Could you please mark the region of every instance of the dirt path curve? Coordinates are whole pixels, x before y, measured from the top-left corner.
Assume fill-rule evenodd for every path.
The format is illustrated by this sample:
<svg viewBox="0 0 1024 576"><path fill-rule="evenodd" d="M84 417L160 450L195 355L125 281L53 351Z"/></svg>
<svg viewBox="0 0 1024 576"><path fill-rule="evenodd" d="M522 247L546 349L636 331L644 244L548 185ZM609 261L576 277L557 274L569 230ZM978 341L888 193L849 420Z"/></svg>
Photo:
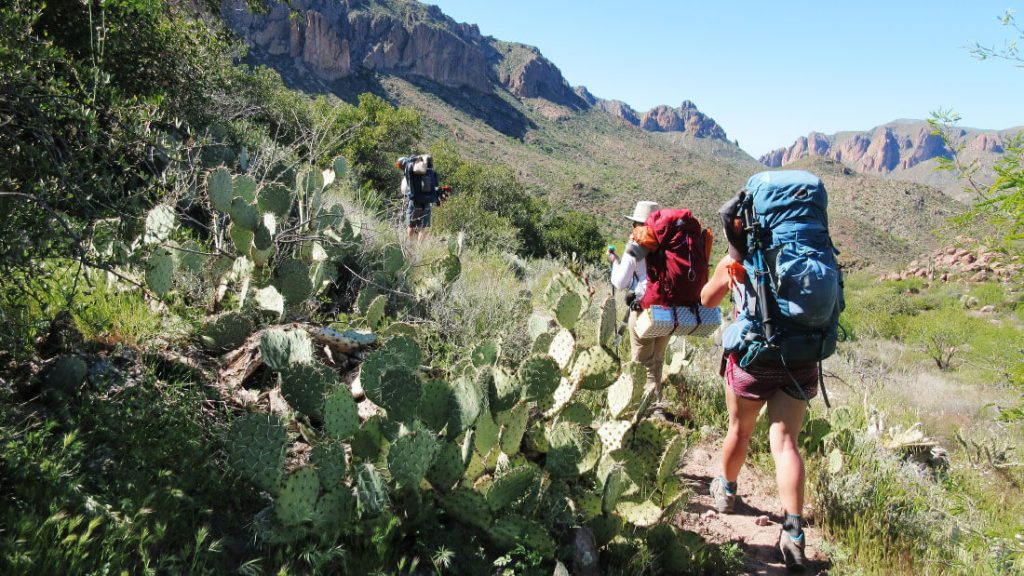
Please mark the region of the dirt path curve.
<svg viewBox="0 0 1024 576"><path fill-rule="evenodd" d="M758 575L789 574L782 562L777 546L782 517L774 478L762 476L748 466L744 467L739 478L739 497L734 514L719 514L714 511L713 501L707 492L711 479L720 473L720 442L691 449L681 471L683 478L690 483L694 494L686 510L677 520L679 527L699 533L711 544L738 543L746 556L745 574ZM816 545L821 541L819 532L814 527L804 527L808 540L807 556L811 560L810 569L803 574L827 574L830 564L827 558L817 550ZM767 516L769 520L765 526L759 526L756 521L759 516Z"/></svg>

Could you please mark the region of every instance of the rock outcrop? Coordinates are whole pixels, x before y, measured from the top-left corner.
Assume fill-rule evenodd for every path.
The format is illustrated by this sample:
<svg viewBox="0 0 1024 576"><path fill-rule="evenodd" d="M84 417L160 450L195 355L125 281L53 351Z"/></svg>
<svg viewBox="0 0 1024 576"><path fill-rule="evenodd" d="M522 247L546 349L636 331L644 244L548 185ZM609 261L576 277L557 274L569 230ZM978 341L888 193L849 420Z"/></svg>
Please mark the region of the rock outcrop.
<svg viewBox="0 0 1024 576"><path fill-rule="evenodd" d="M656 132L685 132L697 137L705 137L726 139L726 133L713 119L699 111L693 103L685 100L679 108L673 108L666 106L658 106L645 113L640 119L640 126L646 130Z"/></svg>
<svg viewBox="0 0 1024 576"><path fill-rule="evenodd" d="M247 41L257 58L290 58L299 76L335 83L367 71L429 81L448 88L474 91L489 95L505 90L520 99L544 99L559 106L541 103L535 108L553 120L563 118L577 110L596 108L647 131L686 133L699 138L726 139L726 132L711 118L698 110L692 102L684 101L680 107L658 106L642 115L624 102L597 98L584 87L571 88L556 65L542 55L537 48L482 36L477 26L455 22L436 7L413 2L391 9L370 0L292 0L289 4L277 3L266 13L250 13L246 0L222 0L222 12L229 27Z"/></svg>
<svg viewBox="0 0 1024 576"><path fill-rule="evenodd" d="M585 107L586 103L567 82L558 68L533 47L520 44L501 43L498 49L502 56L502 60L497 66L498 81L513 94L520 98L542 98L561 104Z"/></svg>
<svg viewBox="0 0 1024 576"><path fill-rule="evenodd" d="M290 55L297 66L326 81L335 81L364 70L425 78L447 87L487 91L491 89L489 48L476 27L456 24L434 7L425 8L422 21L406 21L383 12L364 10L362 1L296 0L292 2L295 15L284 4L277 4L266 14L254 14L248 11L244 0L224 0L224 13L229 26L249 42L251 46L272 56Z"/></svg>
<svg viewBox="0 0 1024 576"><path fill-rule="evenodd" d="M962 280L970 282L979 282L996 281L1007 283L1017 281L1024 270L1024 265L1019 257L988 250L983 247L979 248L969 249L958 246L953 246L937 251L925 257L911 262L903 271L888 273L879 279L888 281L903 280L911 278L920 278L931 281L938 280L944 282L954 280ZM975 243L968 238L958 238L956 243L971 245Z"/></svg>
<svg viewBox="0 0 1024 576"><path fill-rule="evenodd" d="M931 125L924 121L897 121L874 129L868 132L846 132L828 136L815 132L797 139L791 146L774 150L762 156L759 160L768 167L778 168L809 156L820 156L837 160L862 173L886 174L905 171L933 159L951 157L951 152L941 136L935 134ZM1002 132L955 129L949 135L957 146L962 144L966 151L973 153L1001 154L1007 131Z"/></svg>

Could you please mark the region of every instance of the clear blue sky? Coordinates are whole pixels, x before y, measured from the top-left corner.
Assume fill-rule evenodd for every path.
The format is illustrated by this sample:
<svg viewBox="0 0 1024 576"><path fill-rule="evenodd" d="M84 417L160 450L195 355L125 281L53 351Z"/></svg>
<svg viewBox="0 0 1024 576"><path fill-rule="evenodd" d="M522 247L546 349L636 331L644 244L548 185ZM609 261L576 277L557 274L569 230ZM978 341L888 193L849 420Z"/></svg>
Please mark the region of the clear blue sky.
<svg viewBox="0 0 1024 576"><path fill-rule="evenodd" d="M457 21L478 24L483 34L536 46L559 67L571 85L585 85L598 97L623 100L641 112L659 104L677 105L688 99L720 123L729 136L755 157L813 131L865 130L898 118L925 118L937 108L952 108L961 114L963 126L1004 129L1024 124L1024 70L1004 61L977 61L968 51L975 41L1000 47L1013 38L1012 29L1000 25L999 17L1010 7L1024 20L1024 1L963 0L912 1L904 0L841 2L830 0L785 2L737 1L686 2L678 0L429 0Z"/></svg>

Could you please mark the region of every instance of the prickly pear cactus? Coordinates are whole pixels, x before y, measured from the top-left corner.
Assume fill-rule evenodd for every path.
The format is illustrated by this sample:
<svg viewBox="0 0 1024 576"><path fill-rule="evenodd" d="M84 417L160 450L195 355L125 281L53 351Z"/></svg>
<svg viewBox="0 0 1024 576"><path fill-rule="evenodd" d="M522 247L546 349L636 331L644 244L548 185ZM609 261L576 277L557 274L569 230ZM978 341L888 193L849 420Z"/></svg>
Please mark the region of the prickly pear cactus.
<svg viewBox="0 0 1024 576"><path fill-rule="evenodd" d="M175 267L175 262L174 255L169 249L161 248L152 252L147 261L145 274L147 286L158 296L162 297L172 290Z"/></svg>
<svg viewBox="0 0 1024 576"><path fill-rule="evenodd" d="M290 406L311 418L319 420L322 416L325 402L325 394L337 385L337 374L330 368L321 364L294 364L281 371L281 393Z"/></svg>
<svg viewBox="0 0 1024 576"><path fill-rule="evenodd" d="M302 303L312 295L314 287L310 275L309 265L297 259L290 259L283 262L278 266L273 283L290 307Z"/></svg>
<svg viewBox="0 0 1024 576"><path fill-rule="evenodd" d="M269 329L262 334L260 344L260 351L263 362L271 369L277 371L285 370L296 364L309 364L313 362L313 356L312 343L307 333L301 330L295 330L287 331L279 329Z"/></svg>
<svg viewBox="0 0 1024 576"><path fill-rule="evenodd" d="M252 413L241 417L232 424L225 439L228 464L242 477L261 489L275 493L280 485L284 469L288 439L285 427L275 415Z"/></svg>
<svg viewBox="0 0 1024 576"><path fill-rule="evenodd" d="M362 381L364 392L371 401L386 410L390 419L401 422L410 422L415 418L422 395L422 382L417 372L403 364L399 364L386 367L381 371L379 379L375 381Z"/></svg>
<svg viewBox="0 0 1024 576"><path fill-rule="evenodd" d="M232 200L234 196L231 173L225 168L221 167L209 173L207 177L207 191L211 206L216 210L226 212L230 209Z"/></svg>
<svg viewBox="0 0 1024 576"><path fill-rule="evenodd" d="M323 412L324 431L329 437L339 440L350 439L359 429L359 424L358 408L348 388L344 386L338 386L325 400Z"/></svg>
<svg viewBox="0 0 1024 576"><path fill-rule="evenodd" d="M366 316L366 322L367 326L370 330L377 328L384 317L385 309L387 302L387 297L384 295L379 295L370 304L367 309Z"/></svg>
<svg viewBox="0 0 1024 576"><path fill-rule="evenodd" d="M344 446L338 442L326 441L316 445L310 453L310 462L314 467L324 490L333 490L341 487L346 477L347 467L347 457Z"/></svg>
<svg viewBox="0 0 1024 576"><path fill-rule="evenodd" d="M52 363L43 374L42 379L45 389L71 395L85 380L88 374L88 367L82 359L76 356L62 356Z"/></svg>
<svg viewBox="0 0 1024 576"><path fill-rule="evenodd" d="M254 330L254 325L251 319L247 316L237 312L228 312L216 317L207 323L200 331L200 339L205 348L212 351L225 351L234 349L242 345Z"/></svg>
<svg viewBox="0 0 1024 576"><path fill-rule="evenodd" d="M424 477L441 447L431 431L421 428L417 428L398 438L390 447L387 459L392 476L400 486L413 487L417 486Z"/></svg>
<svg viewBox="0 0 1024 576"><path fill-rule="evenodd" d="M583 300L579 295L573 292L565 292L559 299L554 310L556 319L563 328L570 330L574 328L583 309Z"/></svg>
<svg viewBox="0 0 1024 576"><path fill-rule="evenodd" d="M567 369L571 362L575 351L575 339L569 330L563 329L553 336L547 351L553 359L554 358L558 364L559 368L563 370Z"/></svg>
<svg viewBox="0 0 1024 576"><path fill-rule="evenodd" d="M554 359L549 356L535 355L526 359L519 367L518 378L522 385L526 399L533 400L551 399L561 380L561 374L558 365Z"/></svg>
<svg viewBox="0 0 1024 576"><path fill-rule="evenodd" d="M285 481L275 500L275 511L279 520L286 525L293 526L312 520L320 487L319 479L315 470L311 467L303 467L291 473Z"/></svg>
<svg viewBox="0 0 1024 576"><path fill-rule="evenodd" d="M617 326L617 312L615 298L610 294L602 303L600 309L600 321L598 329L598 341L600 345L610 349L614 340Z"/></svg>
<svg viewBox="0 0 1024 576"><path fill-rule="evenodd" d="M478 368L482 368L486 366L495 366L499 359L501 352L501 347L495 340L483 340L475 346L471 354L471 360L474 367Z"/></svg>
<svg viewBox="0 0 1024 576"><path fill-rule="evenodd" d="M638 363L630 362L623 365L621 375L607 390L608 407L612 416L616 418L625 416L636 410L643 395L646 381L646 368Z"/></svg>
<svg viewBox="0 0 1024 576"><path fill-rule="evenodd" d="M613 383L617 375L618 364L615 358L599 345L581 352L574 363L571 379L582 388L588 390L603 390Z"/></svg>

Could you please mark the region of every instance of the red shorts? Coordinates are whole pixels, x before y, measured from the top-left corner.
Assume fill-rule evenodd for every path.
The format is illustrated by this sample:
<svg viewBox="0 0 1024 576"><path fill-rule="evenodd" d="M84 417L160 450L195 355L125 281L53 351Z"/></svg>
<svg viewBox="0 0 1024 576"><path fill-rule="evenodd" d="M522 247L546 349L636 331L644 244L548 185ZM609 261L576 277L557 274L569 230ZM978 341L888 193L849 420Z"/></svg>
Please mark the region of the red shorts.
<svg viewBox="0 0 1024 576"><path fill-rule="evenodd" d="M788 373L786 368L771 366L750 366L746 370L737 365L735 354L728 354L725 372L726 383L737 396L750 400L767 400L779 390L796 399L808 400L816 396L818 391L818 363L788 367Z"/></svg>

